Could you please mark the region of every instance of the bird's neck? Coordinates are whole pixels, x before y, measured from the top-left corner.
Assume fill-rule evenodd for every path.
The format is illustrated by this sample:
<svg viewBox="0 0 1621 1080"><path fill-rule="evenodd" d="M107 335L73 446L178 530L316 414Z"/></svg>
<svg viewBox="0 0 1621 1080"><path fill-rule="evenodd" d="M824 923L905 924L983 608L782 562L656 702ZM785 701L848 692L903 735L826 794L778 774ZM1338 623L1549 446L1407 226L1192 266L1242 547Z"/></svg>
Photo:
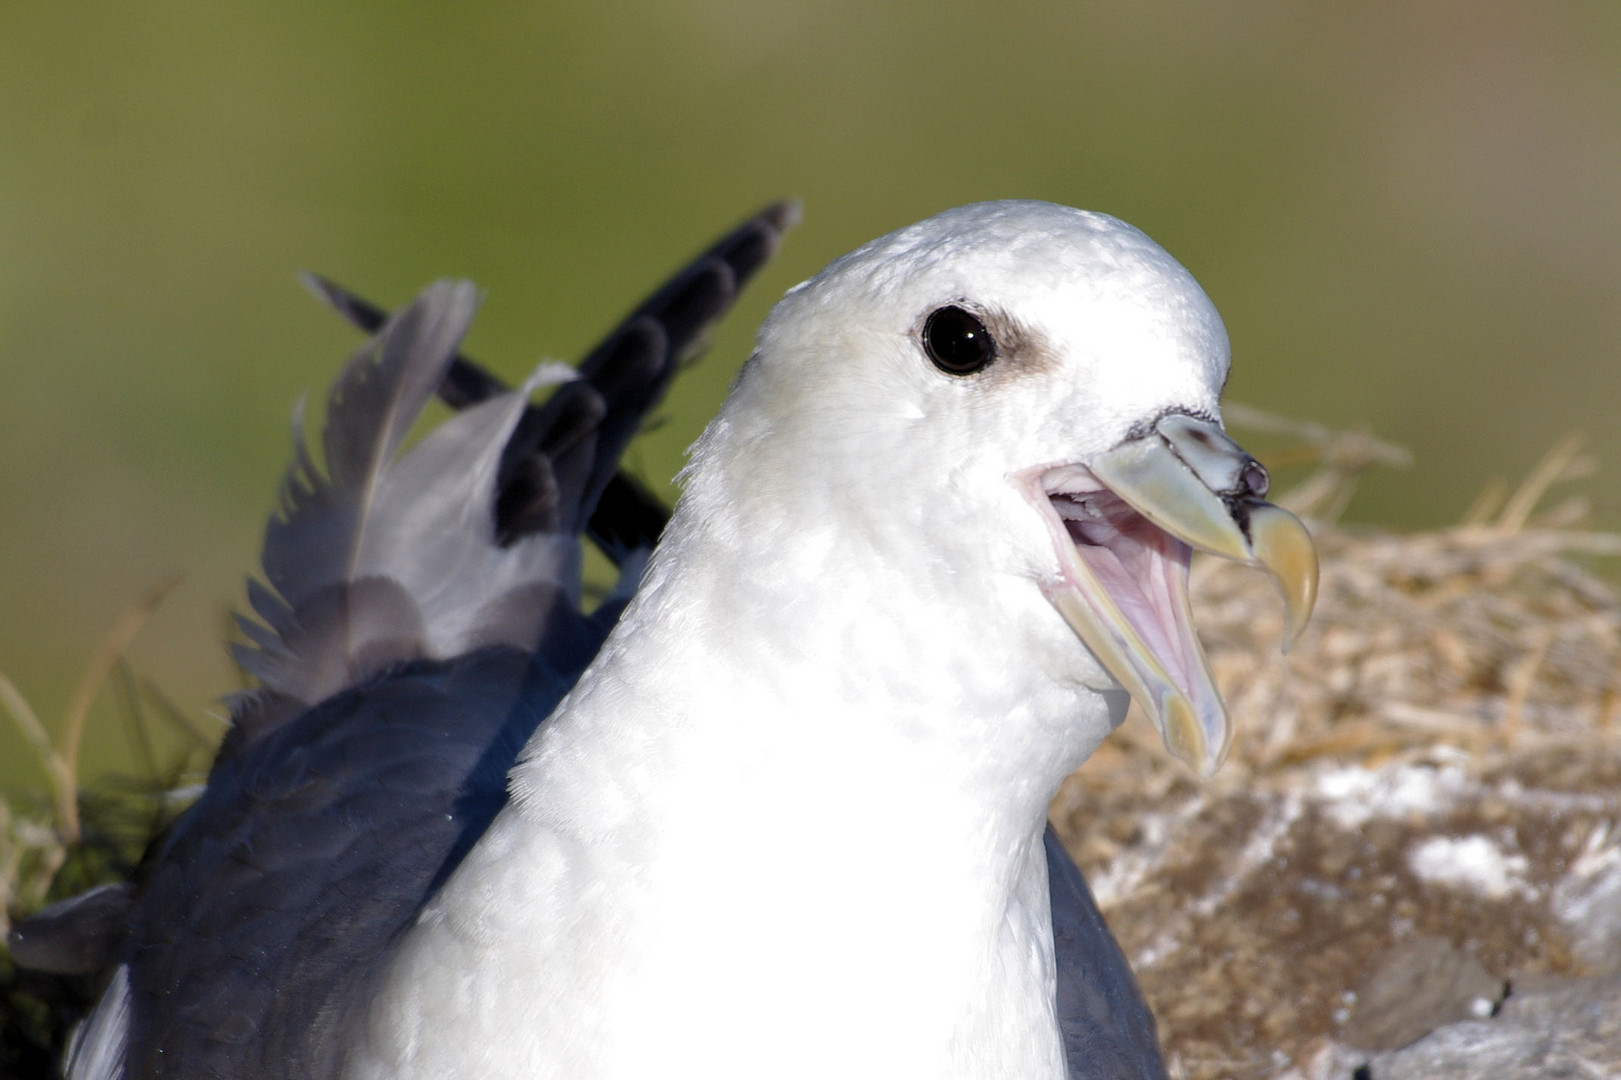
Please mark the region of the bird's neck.
<svg viewBox="0 0 1621 1080"><path fill-rule="evenodd" d="M536 736L514 776L521 803L583 838L626 827L641 836L721 825L704 814L769 821L772 834L806 844L844 828L864 836L877 830L946 833L952 848L980 881L1039 837L1051 795L1112 725L1104 699L1053 684L1028 658L1011 654L976 614L1034 600L1052 618L1036 590L992 576L968 581L875 556L864 538L805 528L789 542L750 551L705 529L680 538L650 568L642 590L579 687ZM600 797L605 784L621 798L606 815ZM860 837L841 836L833 852L851 853Z"/></svg>
<svg viewBox="0 0 1621 1080"><path fill-rule="evenodd" d="M807 529L771 552L722 550L709 531L681 543L652 568L639 601L580 688L532 745L514 779L521 814L537 830L551 831L614 869L643 905L626 932L644 979L632 991L677 1041L692 1023L672 1011L669 995L695 991L748 1022L729 1027L734 1038L788 1037L783 1021L868 1034L845 1042L894 1059L874 1075L954 1075L976 1056L1007 1053L1000 1075L1035 1075L1058 1058L1051 1039L1052 961L1042 829L1056 784L1093 746L1069 696L1049 701L1005 669L963 610L997 599L972 594L998 583L941 588L907 568L840 547L863 539Z"/></svg>
<svg viewBox="0 0 1621 1080"><path fill-rule="evenodd" d="M511 996L489 1010L504 1023L562 1023L545 1053L582 1076L646 1075L671 1056L705 1060L712 1075L800 1074L778 1060L790 1045L809 1075L931 1076L1060 1075L1062 1061L1052 1014L1053 960L1041 829L1053 790L1108 728L1108 717L1073 717L1074 699L1015 680L940 589L867 561L808 530L769 561L693 532L651 566L641 593L577 689L530 743L513 775L513 801L432 907L414 949L450 949L459 963L479 966Z"/></svg>

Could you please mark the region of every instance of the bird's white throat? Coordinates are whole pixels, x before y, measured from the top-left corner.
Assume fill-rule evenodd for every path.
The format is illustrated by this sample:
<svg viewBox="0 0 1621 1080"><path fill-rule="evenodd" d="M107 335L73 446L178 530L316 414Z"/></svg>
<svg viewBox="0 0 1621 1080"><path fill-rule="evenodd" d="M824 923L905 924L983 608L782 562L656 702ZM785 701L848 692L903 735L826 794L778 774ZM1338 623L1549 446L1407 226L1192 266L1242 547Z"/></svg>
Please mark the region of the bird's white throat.
<svg viewBox="0 0 1621 1080"><path fill-rule="evenodd" d="M684 530L679 515L633 606L579 688L537 735L514 774L514 801L434 903L395 969L378 1015L386 1024L532 1026L533 1039L482 1042L529 1054L529 1075L639 1075L670 1058L749 1065L780 1075L849 1073L859 1047L869 1076L1058 1075L1062 1060L1051 1018L1053 966L1041 834L1053 789L1112 726L1111 697L1018 678L968 615L982 606L936 592L926 574L878 571L841 548L836 526L778 539L772 562L750 564L758 552L730 550L723 521ZM455 1017L417 971L484 971ZM996 592L1014 590L995 578L968 587ZM795 1064L769 1060L796 1045ZM1010 597L984 597L1004 610Z"/></svg>

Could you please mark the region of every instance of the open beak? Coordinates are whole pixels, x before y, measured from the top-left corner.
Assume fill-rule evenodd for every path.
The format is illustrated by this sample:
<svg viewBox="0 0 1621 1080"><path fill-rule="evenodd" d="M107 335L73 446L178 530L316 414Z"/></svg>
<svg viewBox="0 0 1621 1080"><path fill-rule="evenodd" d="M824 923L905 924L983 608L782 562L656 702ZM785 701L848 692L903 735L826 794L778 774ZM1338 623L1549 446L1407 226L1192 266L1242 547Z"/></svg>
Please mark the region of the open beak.
<svg viewBox="0 0 1621 1080"><path fill-rule="evenodd" d="M1098 659L1152 717L1170 751L1208 778L1224 760L1231 736L1227 714L1192 625L1187 586L1192 548L1263 568L1280 588L1286 608L1284 649L1304 630L1315 600L1318 572L1315 549L1305 526L1290 512L1263 500L1269 482L1265 469L1213 423L1183 414L1167 414L1144 436L1131 439L1085 464L1051 467L1030 478L1026 493L1047 521L1060 560L1060 577L1045 586L1052 604Z"/></svg>

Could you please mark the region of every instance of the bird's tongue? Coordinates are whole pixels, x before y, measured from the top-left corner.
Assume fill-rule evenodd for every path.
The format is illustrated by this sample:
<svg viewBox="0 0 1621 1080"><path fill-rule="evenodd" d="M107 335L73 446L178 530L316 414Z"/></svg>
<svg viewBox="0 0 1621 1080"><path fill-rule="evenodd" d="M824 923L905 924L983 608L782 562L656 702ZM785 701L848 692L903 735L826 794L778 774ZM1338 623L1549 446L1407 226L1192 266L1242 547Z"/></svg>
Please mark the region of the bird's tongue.
<svg viewBox="0 0 1621 1080"><path fill-rule="evenodd" d="M1193 628L1187 590L1190 546L1155 525L1109 491L1092 491L1081 495L1049 494L1053 515L1049 519L1062 570L1061 578L1047 587L1048 597L1093 653L1152 717L1171 751L1208 777L1225 756L1228 740L1226 713Z"/></svg>
<svg viewBox="0 0 1621 1080"><path fill-rule="evenodd" d="M1069 498L1053 500L1076 551L1137 634L1184 693L1190 692L1202 662L1197 653L1197 641L1187 620L1187 587L1191 548L1143 518L1117 498L1105 496L1084 507Z"/></svg>

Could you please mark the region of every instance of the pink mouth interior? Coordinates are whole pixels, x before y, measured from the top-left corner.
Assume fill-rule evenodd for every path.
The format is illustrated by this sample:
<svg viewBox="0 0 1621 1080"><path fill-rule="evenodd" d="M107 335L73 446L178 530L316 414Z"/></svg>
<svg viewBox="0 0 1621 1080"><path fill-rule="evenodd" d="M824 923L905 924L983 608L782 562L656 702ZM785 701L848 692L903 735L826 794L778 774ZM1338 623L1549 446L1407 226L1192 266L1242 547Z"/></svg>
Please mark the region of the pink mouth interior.
<svg viewBox="0 0 1621 1080"><path fill-rule="evenodd" d="M1112 492L1103 490L1080 493L1048 493L1049 500L1083 561L1180 690L1191 696L1196 684L1197 655L1193 630L1186 620L1186 594L1191 548L1145 518Z"/></svg>

